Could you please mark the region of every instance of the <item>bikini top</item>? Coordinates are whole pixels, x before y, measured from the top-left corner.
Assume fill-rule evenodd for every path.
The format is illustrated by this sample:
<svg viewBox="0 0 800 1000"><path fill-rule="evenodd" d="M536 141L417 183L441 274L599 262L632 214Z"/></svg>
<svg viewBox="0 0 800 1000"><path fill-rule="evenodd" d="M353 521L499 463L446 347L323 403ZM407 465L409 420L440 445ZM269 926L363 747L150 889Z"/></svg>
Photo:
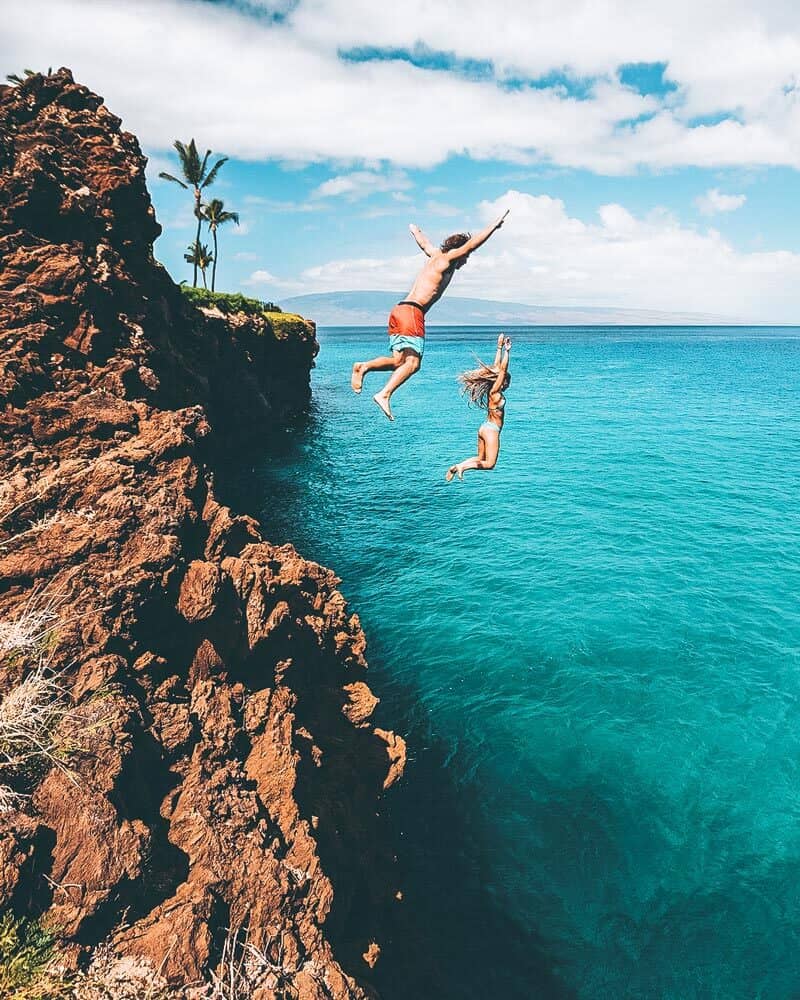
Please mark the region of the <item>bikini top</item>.
<svg viewBox="0 0 800 1000"><path fill-rule="evenodd" d="M498 411L502 412L506 404L505 397L501 395L499 401L495 404L489 403L487 408L490 413L493 411Z"/></svg>

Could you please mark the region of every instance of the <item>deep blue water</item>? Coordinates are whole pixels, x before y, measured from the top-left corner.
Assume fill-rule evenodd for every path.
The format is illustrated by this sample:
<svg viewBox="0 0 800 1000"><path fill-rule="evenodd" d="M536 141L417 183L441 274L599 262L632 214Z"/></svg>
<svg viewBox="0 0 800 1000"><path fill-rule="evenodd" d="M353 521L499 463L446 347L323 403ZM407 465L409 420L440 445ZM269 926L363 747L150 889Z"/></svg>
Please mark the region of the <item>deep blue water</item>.
<svg viewBox="0 0 800 1000"><path fill-rule="evenodd" d="M372 375L361 398L348 389L351 361L384 352L383 330L322 330L311 420L240 469L237 503L261 514L270 538L293 540L304 553L335 568L369 635L370 682L382 699L380 719L406 733L413 756L404 785L390 801L399 835L408 921L438 953L439 982L431 997L717 998L800 997L800 405L800 329L588 329L513 330L512 377L498 469L445 485L447 464L473 453L480 415L459 397L455 374L472 363L473 349L491 361L496 331L431 330L423 370L395 396L396 423L389 425L369 399L385 376ZM383 986L387 998L423 996L402 969L408 942L396 941Z"/></svg>

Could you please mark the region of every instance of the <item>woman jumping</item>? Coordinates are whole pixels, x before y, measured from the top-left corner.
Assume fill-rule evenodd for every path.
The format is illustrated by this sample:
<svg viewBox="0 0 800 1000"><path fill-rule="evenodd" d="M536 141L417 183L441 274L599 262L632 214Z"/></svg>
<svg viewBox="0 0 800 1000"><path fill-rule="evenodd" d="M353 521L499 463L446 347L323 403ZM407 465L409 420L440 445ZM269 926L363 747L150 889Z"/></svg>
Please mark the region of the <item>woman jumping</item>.
<svg viewBox="0 0 800 1000"><path fill-rule="evenodd" d="M503 392L511 384L511 377L508 371L511 342L504 334L499 334L497 342L497 348L493 366L489 367L482 363L480 368L462 373L459 377L463 387L462 391L472 403L487 409L487 419L478 429L477 456L468 458L448 468L445 479L449 482L457 475L462 480L464 472L473 469L490 470L495 467L499 451L500 435L503 426L506 401Z"/></svg>

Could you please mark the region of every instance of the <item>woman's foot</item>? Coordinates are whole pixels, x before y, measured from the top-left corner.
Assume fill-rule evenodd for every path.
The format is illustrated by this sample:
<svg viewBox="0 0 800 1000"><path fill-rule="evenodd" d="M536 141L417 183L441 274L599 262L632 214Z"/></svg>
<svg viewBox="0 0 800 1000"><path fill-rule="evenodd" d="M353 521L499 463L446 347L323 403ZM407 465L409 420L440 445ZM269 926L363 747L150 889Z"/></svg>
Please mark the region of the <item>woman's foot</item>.
<svg viewBox="0 0 800 1000"><path fill-rule="evenodd" d="M446 471L445 478L447 482L452 481L457 471L457 466L453 465Z"/></svg>
<svg viewBox="0 0 800 1000"><path fill-rule="evenodd" d="M377 394L372 397L374 401L390 421L395 421L389 405L389 397L384 396L381 394Z"/></svg>
<svg viewBox="0 0 800 1000"><path fill-rule="evenodd" d="M365 374L364 369L364 365L360 363L355 363L352 368L351 383L351 387L356 394L362 392L363 380Z"/></svg>

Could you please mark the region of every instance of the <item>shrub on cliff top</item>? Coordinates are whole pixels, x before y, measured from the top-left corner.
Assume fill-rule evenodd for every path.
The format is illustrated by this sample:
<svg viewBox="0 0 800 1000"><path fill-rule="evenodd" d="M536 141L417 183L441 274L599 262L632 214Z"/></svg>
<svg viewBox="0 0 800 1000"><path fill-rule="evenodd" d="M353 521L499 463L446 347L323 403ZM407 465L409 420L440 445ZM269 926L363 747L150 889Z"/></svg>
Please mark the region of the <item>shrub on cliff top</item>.
<svg viewBox="0 0 800 1000"><path fill-rule="evenodd" d="M308 335L308 325L305 319L300 315L282 312L273 312L267 311L263 314L268 321L277 340L287 340L294 336L303 339Z"/></svg>
<svg viewBox="0 0 800 1000"><path fill-rule="evenodd" d="M182 291L188 300L198 307L215 307L224 313L240 312L249 315L257 315L267 312L281 313L280 308L271 302L266 302L244 296L240 294L217 293L204 289L181 286Z"/></svg>
<svg viewBox="0 0 800 1000"><path fill-rule="evenodd" d="M0 917L0 996L17 1000L24 998L40 1000L57 995L47 987L45 992L37 985L45 977L47 968L53 959L55 954L53 938L37 921L14 917L13 913L7 912Z"/></svg>
<svg viewBox="0 0 800 1000"><path fill-rule="evenodd" d="M151 963L141 958L119 958L108 945L100 945L93 954L88 969L70 972L64 968L53 936L35 920L19 918L7 911L0 919L0 996L6 1000L177 1000L184 995L183 991L171 988Z"/></svg>

